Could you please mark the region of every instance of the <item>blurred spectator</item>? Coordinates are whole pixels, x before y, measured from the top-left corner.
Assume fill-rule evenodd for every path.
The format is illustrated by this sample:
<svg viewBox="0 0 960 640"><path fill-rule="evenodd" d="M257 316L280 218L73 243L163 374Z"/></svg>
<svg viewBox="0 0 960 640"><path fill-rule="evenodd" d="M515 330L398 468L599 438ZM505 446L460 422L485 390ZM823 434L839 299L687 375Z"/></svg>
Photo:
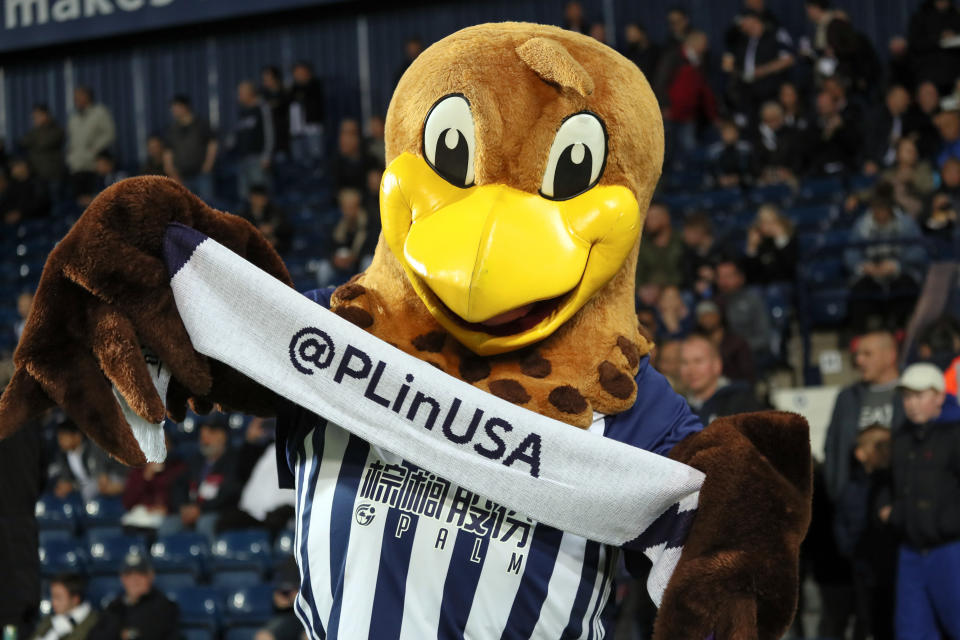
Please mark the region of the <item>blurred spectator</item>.
<svg viewBox="0 0 960 640"><path fill-rule="evenodd" d="M881 181L891 185L893 198L897 206L916 219L923 213L924 205L933 190L935 177L932 168L928 162L920 158L915 141L910 137L901 137L897 144L894 165L882 172Z"/></svg>
<svg viewBox="0 0 960 640"><path fill-rule="evenodd" d="M907 420L901 429L894 431L892 450L893 492L892 504L881 508L880 517L891 524L902 536L897 572L895 627L897 638L940 638L942 632L952 638L960 637L960 586L955 578L960 574L960 474L956 463L960 450L960 410L955 397L945 394L942 372L932 364L913 364L905 370L900 380Z"/></svg>
<svg viewBox="0 0 960 640"><path fill-rule="evenodd" d="M124 507L127 511L122 520L123 526L137 529L156 531L165 516L171 512L171 492L173 484L186 468L175 452L169 434L165 432L167 458L163 463L149 462L143 467L129 469L122 498Z"/></svg>
<svg viewBox="0 0 960 640"><path fill-rule="evenodd" d="M605 25L601 22L597 22L590 25L589 32L589 36L601 43L607 44L606 31Z"/></svg>
<svg viewBox="0 0 960 640"><path fill-rule="evenodd" d="M960 367L960 321L951 315L943 315L918 333L916 355L919 360L932 363L945 370L946 391L956 397L957 385L957 376Z"/></svg>
<svg viewBox="0 0 960 640"><path fill-rule="evenodd" d="M65 175L64 149L65 135L63 130L52 117L47 106L43 104L38 104L33 107L32 114L33 127L20 139L19 144L24 150L31 167L36 176L47 183L51 187L50 192L54 194L60 194L60 187Z"/></svg>
<svg viewBox="0 0 960 640"><path fill-rule="evenodd" d="M756 291L746 287L746 279L741 265L731 259L723 259L716 265L716 282L718 293L717 299L724 312L724 316L727 325L732 332L742 337L750 346L756 364L762 364L770 358L772 330L770 324L770 314L764 301Z"/></svg>
<svg viewBox="0 0 960 640"><path fill-rule="evenodd" d="M760 104L777 98L780 86L786 79L786 73L795 63L790 46L778 39L775 31L767 26L762 13L748 8L740 15L739 24L743 36L732 51L723 55L722 68L728 75L727 94L734 109L748 120L752 120Z"/></svg>
<svg viewBox="0 0 960 640"><path fill-rule="evenodd" d="M63 573L53 577L50 582L50 601L53 613L45 617L34 631L31 640L85 640L96 626L100 617L98 612L92 608L85 598L83 578L77 574Z"/></svg>
<svg viewBox="0 0 960 640"><path fill-rule="evenodd" d="M383 173L382 168L376 167L368 170L367 175L366 187L362 199L362 207L367 215L366 241L361 250L361 258L360 271L365 270L371 262L382 231L382 223L380 213L379 194Z"/></svg>
<svg viewBox="0 0 960 640"><path fill-rule="evenodd" d="M891 528L879 519L879 510L890 498L890 449L891 433L889 427L879 424L872 424L858 433L851 457L851 474L836 505L834 527L838 551L851 562L856 617L853 633L855 639L893 640L893 620L890 614L894 605L894 587L896 539Z"/></svg>
<svg viewBox="0 0 960 640"><path fill-rule="evenodd" d="M567 2L564 7L564 17L563 28L583 34L588 34L591 25L584 19L582 4L578 1L572 0Z"/></svg>
<svg viewBox="0 0 960 640"><path fill-rule="evenodd" d="M929 211L923 221L924 232L935 234L946 240L951 240L958 230L958 211L960 211L960 160L952 158L945 163L941 173L941 187L931 198Z"/></svg>
<svg viewBox="0 0 960 640"><path fill-rule="evenodd" d="M49 217L51 204L47 187L38 179L31 174L30 166L24 158L14 158L10 163L10 178L6 189L0 197L0 213L7 224L16 224L24 220L31 220Z"/></svg>
<svg viewBox="0 0 960 640"><path fill-rule="evenodd" d="M412 63L420 54L424 49L424 42L418 37L415 36L407 38L404 44L404 57L403 61L396 71L394 77L394 89L399 82L400 79Z"/></svg>
<svg viewBox="0 0 960 640"><path fill-rule="evenodd" d="M705 425L720 417L759 410L763 407L756 399L748 385L741 382L734 382L723 376L721 357L715 344L704 336L693 334L684 340L681 352L681 378L687 391L687 401L693 411Z"/></svg>
<svg viewBox="0 0 960 640"><path fill-rule="evenodd" d="M897 146L900 140L911 133L915 125L909 119L910 95L904 87L895 85L888 88L884 105L878 108L867 120L865 132L869 132L865 140L865 163L862 171L869 176L875 174L884 168L892 166L895 162Z"/></svg>
<svg viewBox="0 0 960 640"><path fill-rule="evenodd" d="M722 249L716 241L712 224L708 216L702 212L697 212L689 216L684 223L682 235L685 250L682 264L684 268L684 289L693 289L698 296L710 297L716 279L715 268L723 254Z"/></svg>
<svg viewBox="0 0 960 640"><path fill-rule="evenodd" d="M292 158L301 162L315 160L323 155L323 127L325 115L325 98L323 85L319 79L314 76L313 68L308 62L300 61L294 65L292 72L293 82L289 94L289 122L290 150Z"/></svg>
<svg viewBox="0 0 960 640"><path fill-rule="evenodd" d="M78 491L85 502L99 496L117 496L123 492L126 469L119 463L109 458L105 452L86 438L73 421L65 419L56 426L58 449L48 469L48 476L54 494L62 499L74 491Z"/></svg>
<svg viewBox="0 0 960 640"><path fill-rule="evenodd" d="M932 161L940 150L940 134L934 122L935 117L940 109L940 96L934 84L930 82L921 82L916 89L912 117L915 123L918 149L922 157Z"/></svg>
<svg viewBox="0 0 960 640"><path fill-rule="evenodd" d="M668 103L665 113L665 119L669 129L668 134L675 149L685 151L692 151L698 144L697 128L702 121L714 121L718 113L713 92L701 67L707 52L708 43L706 34L700 31L691 31L686 38L680 51L681 60L675 69L669 81L667 91Z"/></svg>
<svg viewBox="0 0 960 640"><path fill-rule="evenodd" d="M860 375L860 381L846 387L837 396L826 434L824 449L824 475L826 492L832 502L838 501L851 476L851 456L859 433L871 425L880 424L896 432L903 421L903 406L896 392L898 351L896 340L892 334L886 331L876 331L860 336L855 344L854 363Z"/></svg>
<svg viewBox="0 0 960 640"><path fill-rule="evenodd" d="M366 243L367 215L363 209L361 195L356 189L346 188L337 193L340 212L340 219L332 233L332 258L319 261L317 272L319 286L323 287L341 283L357 272L362 250Z"/></svg>
<svg viewBox="0 0 960 640"><path fill-rule="evenodd" d="M681 351L683 342L679 340L665 340L656 344L653 363L655 369L665 376L673 389L678 393L683 394L685 391L680 377L681 363Z"/></svg>
<svg viewBox="0 0 960 640"><path fill-rule="evenodd" d="M262 98L269 108L274 128L275 141L274 150L279 153L289 152L290 129L289 97L284 87L282 75L279 68L273 65L269 65L261 68L261 83L259 91Z"/></svg>
<svg viewBox="0 0 960 640"><path fill-rule="evenodd" d="M915 303L924 274L925 249L915 241L921 238L919 227L908 215L894 208L892 201L884 195L877 195L871 202L870 209L857 220L852 229L851 240L856 243L870 243L865 245L855 245L845 249L844 260L853 280L847 314L856 329L862 332L879 324L888 328L903 327Z"/></svg>
<svg viewBox="0 0 960 640"><path fill-rule="evenodd" d="M379 167L383 168L385 164L385 124L383 116L375 114L368 119L367 124L368 136L365 142L365 153L372 163Z"/></svg>
<svg viewBox="0 0 960 640"><path fill-rule="evenodd" d="M890 39L886 79L886 86L900 85L912 93L918 83L912 67L913 63L908 46L907 38L898 35Z"/></svg>
<svg viewBox="0 0 960 640"><path fill-rule="evenodd" d="M244 482L237 507L223 511L215 527L218 533L232 529L263 528L268 531L272 539L285 528L294 515L295 496L288 491L279 487L276 446L272 435L274 426L268 429L263 418L255 417L249 423L245 436L245 441L238 452L236 477Z"/></svg>
<svg viewBox="0 0 960 640"><path fill-rule="evenodd" d="M765 0L744 0L742 13L736 16L731 24L727 29L724 37L725 49L729 52L734 51L748 39L741 27L741 20L745 12L754 12L762 18L766 30L776 34L779 41L788 46L792 44L792 39L788 32L781 27L779 20L776 16L766 5Z"/></svg>
<svg viewBox="0 0 960 640"><path fill-rule="evenodd" d="M857 124L846 119L841 111L841 107L835 94L825 90L817 94L816 103L818 135L811 150L810 168L814 173L825 174L834 174L853 169L858 158L861 141Z"/></svg>
<svg viewBox="0 0 960 640"><path fill-rule="evenodd" d="M269 188L271 181L271 165L275 147L275 138L274 127L270 108L266 102L258 96L255 86L251 81L241 81L237 87L237 100L239 108L235 134L235 152L239 158L237 175L238 197L242 199L247 197L251 185L258 184Z"/></svg>
<svg viewBox="0 0 960 640"><path fill-rule="evenodd" d="M95 193L95 171L96 155L103 150L108 150L113 144L116 138L114 121L108 109L102 104L94 103L94 98L90 89L81 85L74 90L74 112L68 117L66 163L70 173L74 196L78 197Z"/></svg>
<svg viewBox="0 0 960 640"><path fill-rule="evenodd" d="M167 131L166 138L167 147L164 157L164 163L167 175L180 182L200 198L207 201L213 198L214 190L212 171L216 160L218 145L215 137L208 123L194 114L188 96L176 95L171 102L172 121Z"/></svg>
<svg viewBox="0 0 960 640"><path fill-rule="evenodd" d="M827 30L830 24L837 15L836 12L830 9L830 0L805 0L805 7L807 18L815 25L815 32L812 45L817 54L825 51L827 47Z"/></svg>
<svg viewBox="0 0 960 640"><path fill-rule="evenodd" d="M34 296L32 292L26 291L19 294L16 302L16 306L19 318L14 324L14 333L17 341L19 341L24 329L27 318L31 310Z"/></svg>
<svg viewBox="0 0 960 640"><path fill-rule="evenodd" d="M280 254L285 254L289 248L293 233L293 229L284 211L270 199L266 188L259 184L254 184L250 187L246 202L238 214L254 224Z"/></svg>
<svg viewBox="0 0 960 640"><path fill-rule="evenodd" d="M678 48L682 47L686 40L687 36L691 33L692 29L689 15L685 9L679 6L675 5L668 10L667 17L668 36L666 48Z"/></svg>
<svg viewBox="0 0 960 640"><path fill-rule="evenodd" d="M158 135L151 135L147 141L147 156L146 161L142 166L140 170L140 175L166 175L166 170L164 164L164 158L166 151L166 145L162 136Z"/></svg>
<svg viewBox="0 0 960 640"><path fill-rule="evenodd" d="M941 145L937 160L938 167L942 168L947 160L947 159L952 158L960 159L960 112L956 111L945 111L940 113L936 116L934 121L940 133L941 141Z"/></svg>
<svg viewBox="0 0 960 640"><path fill-rule="evenodd" d="M919 81L931 81L943 92L951 91L960 71L960 52L954 39L960 34L960 13L951 0L926 0L912 16L909 25L909 45L914 63L913 69Z"/></svg>
<svg viewBox="0 0 960 640"><path fill-rule="evenodd" d="M726 322L719 308L715 302L706 300L699 303L696 307L696 331L712 341L720 353L724 375L733 380L739 380L754 384L756 377L756 372L752 353L749 344L741 337L727 329Z"/></svg>
<svg viewBox="0 0 960 640"><path fill-rule="evenodd" d="M759 181L764 184L784 182L792 182L803 167L804 155L804 144L799 132L785 123L784 110L779 103L770 101L764 104L761 109L756 141L753 146L756 163L760 171Z"/></svg>
<svg viewBox="0 0 960 640"><path fill-rule="evenodd" d="M792 222L773 205L765 204L760 207L753 223L747 231L744 266L751 284L766 285L779 282L792 282L796 281L797 249Z"/></svg>
<svg viewBox="0 0 960 640"><path fill-rule="evenodd" d="M642 334L646 336L649 335L653 340L653 331L657 326L656 310L654 306L642 302L638 302L637 315ZM656 298L659 298L659 285L644 285L641 289L650 288L654 289L656 293ZM637 296L639 301L642 294L638 288Z"/></svg>
<svg viewBox="0 0 960 640"><path fill-rule="evenodd" d="M225 416L218 415L200 427L199 439L200 443L199 452L186 461L186 471L178 476L171 490L171 514L165 518L158 531L159 536L175 533L185 529L192 529L207 536L211 541L214 537L216 522L221 512L236 506L240 491L240 484L237 480L236 473L237 460L236 453L229 445L228 423Z"/></svg>
<svg viewBox="0 0 960 640"><path fill-rule="evenodd" d="M366 172L372 163L364 151L361 141L359 125L355 119L345 119L341 121L338 142L338 150L334 167L334 184L337 189L351 188L362 192L366 182Z"/></svg>
<svg viewBox="0 0 960 640"><path fill-rule="evenodd" d="M254 640L300 640L303 633L303 628L296 616L293 609L299 590L299 571L295 560L291 557L277 569L274 583L273 602L274 616L263 628L257 631Z"/></svg>
<svg viewBox="0 0 960 640"><path fill-rule="evenodd" d="M638 255L636 277L637 283L655 282L667 285L681 285L683 280L682 262L684 258L684 245L679 235L674 232L668 207L663 203L654 201L649 207L645 220L642 239Z"/></svg>
<svg viewBox="0 0 960 640"><path fill-rule="evenodd" d="M108 151L102 151L97 155L96 164L97 186L98 192L128 177L126 172L117 169L115 157Z"/></svg>
<svg viewBox="0 0 960 640"><path fill-rule="evenodd" d="M865 99L872 99L876 96L882 74L881 65L871 42L864 34L856 30L846 16L831 21L827 30L827 40L832 72L826 75L845 78L849 81L851 92Z"/></svg>
<svg viewBox="0 0 960 640"><path fill-rule="evenodd" d="M139 555L127 555L120 578L123 585L124 593L111 602L103 611L101 623L90 636L91 640L176 640L180 639L179 618L179 607L153 586L155 575L146 557Z"/></svg>
<svg viewBox="0 0 960 640"><path fill-rule="evenodd" d="M716 185L725 188L747 187L752 183L754 164L752 148L749 143L740 139L740 132L735 122L731 120L722 120L719 125L721 140L710 146L706 152L711 165L711 169Z"/></svg>
<svg viewBox="0 0 960 640"><path fill-rule="evenodd" d="M631 22L626 25L624 33L626 45L622 53L638 66L649 81L653 81L660 55L660 47L655 43L651 41L647 32L639 23Z"/></svg>
<svg viewBox="0 0 960 640"><path fill-rule="evenodd" d="M674 286L666 286L662 290L657 302L657 316L658 320L657 339L677 340L682 339L688 335L694 326L694 318L686 304L678 287Z"/></svg>
<svg viewBox="0 0 960 640"><path fill-rule="evenodd" d="M783 123L788 127L796 131L804 131L808 128L809 124L806 107L800 99L800 95L796 85L791 82L784 82L780 87L778 99L783 115Z"/></svg>

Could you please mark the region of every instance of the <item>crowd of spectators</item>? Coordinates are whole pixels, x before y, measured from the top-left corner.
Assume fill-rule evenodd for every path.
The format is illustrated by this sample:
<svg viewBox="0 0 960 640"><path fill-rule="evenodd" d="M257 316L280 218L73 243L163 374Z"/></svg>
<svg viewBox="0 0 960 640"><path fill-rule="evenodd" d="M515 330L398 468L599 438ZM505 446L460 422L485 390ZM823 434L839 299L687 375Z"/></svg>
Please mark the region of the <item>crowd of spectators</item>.
<svg viewBox="0 0 960 640"><path fill-rule="evenodd" d="M954 244L960 234L960 13L951 0L925 0L913 14L904 34L892 37L884 62L869 38L826 0L805 0L809 33L789 33L762 0L747 0L720 42L712 42L680 5L667 12L667 39L657 43L640 23L624 25L622 52L645 73L662 107L667 139L666 179L696 169L697 187L736 193L739 201L781 186L795 195L808 179L863 177L834 200L850 235L838 255L850 293L841 345L850 344L860 379L839 394L816 475L815 520L805 548L804 566L822 593L816 637L841 638L894 638L894 611L919 627L935 617L952 638L960 638L955 612L930 590L960 597L927 569L926 552L936 546L939 561L960 571L958 472L939 453L954 450L960 422L954 388L944 387L929 370L900 372L899 339L917 300L930 258L927 239ZM385 153L383 117L328 119L323 82L303 60L284 72L272 64L236 86L238 116L231 132L217 132L194 110L190 95L171 95L168 122L154 123L142 166L134 168L116 162L114 117L87 87L75 88L74 110L63 129L43 103L33 107L31 128L4 157L0 180L0 223L5 230L53 216L59 202L87 205L97 193L129 175L168 175L210 203L225 205L257 226L285 257L296 251L298 205L285 190L285 175L295 169L323 194L316 206L330 214L321 251L303 265L311 286L340 284L368 265L380 233L379 188ZM804 256L797 225L777 199L752 198L738 229L719 224L714 210L677 204L667 184L648 207L637 269L637 313L656 341L655 364L705 424L718 417L769 407L764 384L773 370L797 367L785 346L791 328L776 324L767 301L772 292L794 301ZM168 438L169 459L130 471L113 463L67 419L53 420L46 489L61 498L121 500L124 531L152 540L191 530L213 543L222 532L257 527L275 537L290 524L293 496L276 489L275 454L270 424L255 419L239 432L217 415L197 426L195 441ZM36 630L35 638L168 638L176 626L177 609L154 585L155 574L146 557L129 557L121 569L123 594L102 610L85 598L82 578L65 573L48 581L52 611ZM295 568L276 568L273 606L278 615L257 640L299 637L291 609L297 586ZM960 330L947 322L917 353L944 368L960 351ZM563 26L606 41L605 25L589 23L580 2L566 3ZM419 38L410 38L396 80L424 47ZM28 314L33 296L25 291L16 302L21 319ZM650 622L638 615L633 630L644 638ZM933 449L931 469L916 466Z"/></svg>

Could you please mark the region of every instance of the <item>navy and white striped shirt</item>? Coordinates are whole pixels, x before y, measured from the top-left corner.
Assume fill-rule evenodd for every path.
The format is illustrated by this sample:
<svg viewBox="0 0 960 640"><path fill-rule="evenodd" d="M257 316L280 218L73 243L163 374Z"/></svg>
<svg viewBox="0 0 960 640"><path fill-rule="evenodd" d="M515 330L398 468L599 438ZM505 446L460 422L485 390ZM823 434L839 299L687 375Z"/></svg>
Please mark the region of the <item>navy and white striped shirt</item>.
<svg viewBox="0 0 960 640"><path fill-rule="evenodd" d="M294 609L312 639L361 639L488 638L601 639L609 634L604 609L610 602L617 549L536 523L508 508L474 494L365 441L291 403L281 415L278 430L281 484L297 488L295 555L301 570L301 590ZM589 432L662 454L702 425L644 357L637 377L638 397L633 409L614 416L598 416Z"/></svg>

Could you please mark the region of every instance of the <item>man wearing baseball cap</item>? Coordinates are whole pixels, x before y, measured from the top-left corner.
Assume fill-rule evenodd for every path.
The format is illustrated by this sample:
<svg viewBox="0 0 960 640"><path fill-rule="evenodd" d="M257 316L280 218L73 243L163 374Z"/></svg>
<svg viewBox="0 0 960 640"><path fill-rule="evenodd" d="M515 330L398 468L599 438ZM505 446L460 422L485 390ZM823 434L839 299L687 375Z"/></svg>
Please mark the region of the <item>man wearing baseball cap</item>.
<svg viewBox="0 0 960 640"><path fill-rule="evenodd" d="M941 638L939 627L953 640L960 639L960 532L960 408L955 397L946 393L943 372L931 363L917 363L906 368L898 381L907 421L893 436L892 468L893 474L893 503L880 509L880 518L892 524L901 534L898 568L895 623L897 640Z"/></svg>
<svg viewBox="0 0 960 640"><path fill-rule="evenodd" d="M154 571L147 557L136 553L126 555L120 577L125 591L105 608L101 622L94 635L97 640L173 640L179 638L179 610L176 604L171 601L162 593L154 588Z"/></svg>

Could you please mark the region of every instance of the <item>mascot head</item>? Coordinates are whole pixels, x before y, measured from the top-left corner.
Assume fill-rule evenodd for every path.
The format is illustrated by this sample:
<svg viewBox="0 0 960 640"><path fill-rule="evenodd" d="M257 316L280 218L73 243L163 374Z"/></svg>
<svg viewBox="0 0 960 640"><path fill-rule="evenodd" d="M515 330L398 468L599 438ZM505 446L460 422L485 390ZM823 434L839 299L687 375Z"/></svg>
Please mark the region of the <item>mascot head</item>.
<svg viewBox="0 0 960 640"><path fill-rule="evenodd" d="M437 352L436 365L476 384L492 376L474 373L515 362L527 378L564 382L547 412L581 425L592 408L607 412L626 409L634 399L637 360L650 348L637 329L633 289L636 254L645 213L662 168L663 131L659 107L645 78L633 63L590 37L553 27L520 23L501 23L466 28L430 46L411 65L396 88L386 119L386 169L381 190L382 236L371 269L334 296L334 309L418 357ZM531 401L527 383L516 379L487 388L522 405ZM415 325L414 335L396 325L402 318ZM549 374L531 377L532 369L543 371L547 351ZM358 304L358 288L375 293Z"/></svg>

